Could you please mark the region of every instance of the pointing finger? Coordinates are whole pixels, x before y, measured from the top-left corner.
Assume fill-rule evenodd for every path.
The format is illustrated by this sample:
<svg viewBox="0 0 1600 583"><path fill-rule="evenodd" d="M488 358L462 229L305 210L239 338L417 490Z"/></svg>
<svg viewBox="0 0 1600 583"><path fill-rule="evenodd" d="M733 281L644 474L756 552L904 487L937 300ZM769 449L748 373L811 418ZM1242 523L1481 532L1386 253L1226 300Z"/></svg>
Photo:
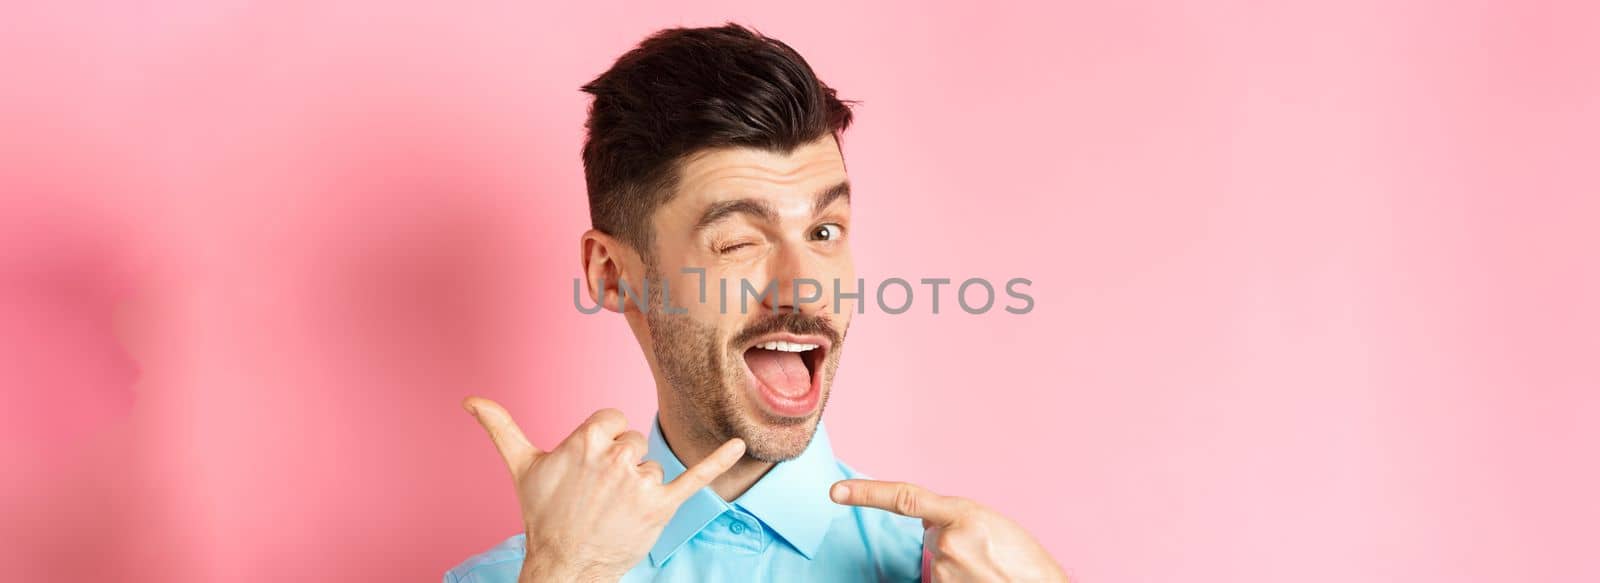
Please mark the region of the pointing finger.
<svg viewBox="0 0 1600 583"><path fill-rule="evenodd" d="M666 485L668 496L675 505L680 504L702 488L706 486L729 469L742 458L745 451L745 445L742 439L734 438L726 442L703 460Z"/></svg>
<svg viewBox="0 0 1600 583"><path fill-rule="evenodd" d="M529 442L506 410L499 404L491 400L479 397L469 397L463 401L463 408L473 415L488 434L508 467L515 477L541 452Z"/></svg>
<svg viewBox="0 0 1600 583"><path fill-rule="evenodd" d="M836 482L831 491L831 497L837 503L858 506L872 507L910 517L922 519L934 525L947 526L954 523L965 512L961 499L941 496L914 484L870 480L852 479Z"/></svg>

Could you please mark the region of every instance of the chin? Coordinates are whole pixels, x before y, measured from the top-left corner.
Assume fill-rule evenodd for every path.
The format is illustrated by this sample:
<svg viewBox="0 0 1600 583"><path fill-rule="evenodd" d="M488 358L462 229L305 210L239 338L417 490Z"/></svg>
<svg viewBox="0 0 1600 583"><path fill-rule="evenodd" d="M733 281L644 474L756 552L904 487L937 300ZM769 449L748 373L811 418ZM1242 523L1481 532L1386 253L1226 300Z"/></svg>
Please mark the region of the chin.
<svg viewBox="0 0 1600 583"><path fill-rule="evenodd" d="M815 416L807 420L796 422L786 418L782 424L771 424L758 421L746 427L741 436L747 443L746 455L757 460L768 462L781 462L797 457L805 451L814 435L820 416Z"/></svg>
<svg viewBox="0 0 1600 583"><path fill-rule="evenodd" d="M735 434L747 443L747 456L764 462L779 462L798 457L809 445L815 434L826 398L826 389L820 387L817 406L804 416L774 415L759 404L745 400L738 420L733 424Z"/></svg>

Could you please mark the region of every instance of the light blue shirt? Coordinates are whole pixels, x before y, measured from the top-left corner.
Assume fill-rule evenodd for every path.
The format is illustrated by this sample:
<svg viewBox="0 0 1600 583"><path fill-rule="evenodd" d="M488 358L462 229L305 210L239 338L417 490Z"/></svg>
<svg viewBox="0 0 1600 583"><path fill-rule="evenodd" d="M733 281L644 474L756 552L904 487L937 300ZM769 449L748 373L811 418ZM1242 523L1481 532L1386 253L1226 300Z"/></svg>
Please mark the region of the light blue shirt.
<svg viewBox="0 0 1600 583"><path fill-rule="evenodd" d="M837 505L828 496L834 481L863 477L834 458L826 429L819 423L815 436L802 455L778 464L731 504L704 487L678 509L644 559L622 577L622 582L813 581L916 581L920 579L923 531L921 521L874 509ZM443 576L444 583L515 583L525 554L525 535L518 534L454 567ZM653 423L645 458L660 463L669 482L686 470L667 445L657 422Z"/></svg>

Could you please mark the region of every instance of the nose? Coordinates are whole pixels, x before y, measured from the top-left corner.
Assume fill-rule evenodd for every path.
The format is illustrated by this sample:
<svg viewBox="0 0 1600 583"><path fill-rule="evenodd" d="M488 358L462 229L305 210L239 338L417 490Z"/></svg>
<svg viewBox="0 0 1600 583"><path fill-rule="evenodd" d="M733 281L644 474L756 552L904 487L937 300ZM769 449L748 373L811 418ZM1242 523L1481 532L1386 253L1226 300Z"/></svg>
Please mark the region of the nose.
<svg viewBox="0 0 1600 583"><path fill-rule="evenodd" d="M774 286L768 295L763 298L762 303L768 310L777 313L791 313L796 312L811 315L820 314L827 305L827 282L823 281L823 270L817 258L802 247L783 245L768 262L768 281L764 284Z"/></svg>

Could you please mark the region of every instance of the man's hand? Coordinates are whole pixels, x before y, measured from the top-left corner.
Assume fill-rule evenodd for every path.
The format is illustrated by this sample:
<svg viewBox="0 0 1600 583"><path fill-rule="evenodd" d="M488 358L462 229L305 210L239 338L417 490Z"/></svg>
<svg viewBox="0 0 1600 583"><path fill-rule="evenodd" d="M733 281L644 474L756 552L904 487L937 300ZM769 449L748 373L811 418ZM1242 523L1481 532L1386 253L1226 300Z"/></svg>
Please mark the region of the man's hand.
<svg viewBox="0 0 1600 583"><path fill-rule="evenodd" d="M616 581L643 558L682 502L735 464L744 454L745 444L736 438L729 441L670 483L663 484L663 469L654 462L639 463L648 446L644 434L629 430L624 416L614 408L598 411L555 448L545 453L530 444L506 410L493 401L472 396L462 403L488 433L511 472L517 490L527 537L527 551L520 577L521 581Z"/></svg>
<svg viewBox="0 0 1600 583"><path fill-rule="evenodd" d="M931 556L930 574L923 579L941 583L1013 581L1067 582L1066 575L1041 546L1016 523L970 500L939 495L914 484L851 479L838 482L832 487L831 496L837 503L876 508L923 520L924 546Z"/></svg>

